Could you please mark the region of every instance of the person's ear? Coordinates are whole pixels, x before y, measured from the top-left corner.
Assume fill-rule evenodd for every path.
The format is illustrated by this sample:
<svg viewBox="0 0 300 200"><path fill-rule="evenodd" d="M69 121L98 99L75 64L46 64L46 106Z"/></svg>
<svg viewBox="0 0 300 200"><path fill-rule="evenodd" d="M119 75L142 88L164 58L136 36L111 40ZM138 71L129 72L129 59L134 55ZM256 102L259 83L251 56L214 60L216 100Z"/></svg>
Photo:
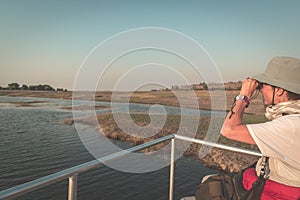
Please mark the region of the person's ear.
<svg viewBox="0 0 300 200"><path fill-rule="evenodd" d="M282 96L285 92L285 90L279 87L276 88L276 93L278 96Z"/></svg>

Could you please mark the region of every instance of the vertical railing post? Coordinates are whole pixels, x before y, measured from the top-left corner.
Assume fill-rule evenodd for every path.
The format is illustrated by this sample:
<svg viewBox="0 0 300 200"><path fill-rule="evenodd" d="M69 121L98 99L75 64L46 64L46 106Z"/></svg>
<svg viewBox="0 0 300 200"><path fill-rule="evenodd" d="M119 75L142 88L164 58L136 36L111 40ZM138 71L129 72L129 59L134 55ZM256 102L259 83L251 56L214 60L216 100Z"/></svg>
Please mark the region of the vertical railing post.
<svg viewBox="0 0 300 200"><path fill-rule="evenodd" d="M78 173L77 173L73 174L73 175L69 177L69 181L68 194L68 200L77 200L77 183Z"/></svg>
<svg viewBox="0 0 300 200"><path fill-rule="evenodd" d="M175 140L173 137L171 140L171 152L170 167L170 179L169 194L169 200L173 200L173 195L174 179L174 163L175 147Z"/></svg>

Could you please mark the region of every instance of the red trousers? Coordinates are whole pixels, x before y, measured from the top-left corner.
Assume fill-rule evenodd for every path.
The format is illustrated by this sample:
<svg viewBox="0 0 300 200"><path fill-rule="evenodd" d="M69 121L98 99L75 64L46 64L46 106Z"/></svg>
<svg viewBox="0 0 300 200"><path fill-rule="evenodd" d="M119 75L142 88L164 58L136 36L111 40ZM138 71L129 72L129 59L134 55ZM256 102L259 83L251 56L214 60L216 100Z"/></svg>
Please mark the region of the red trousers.
<svg viewBox="0 0 300 200"><path fill-rule="evenodd" d="M295 187L289 186L275 182L271 180L267 180L265 186L264 185L264 190L261 197L261 200L299 200L300 198L300 187ZM243 185L246 190L247 190L251 189L252 185L257 179L256 172L254 168L248 168L243 174Z"/></svg>

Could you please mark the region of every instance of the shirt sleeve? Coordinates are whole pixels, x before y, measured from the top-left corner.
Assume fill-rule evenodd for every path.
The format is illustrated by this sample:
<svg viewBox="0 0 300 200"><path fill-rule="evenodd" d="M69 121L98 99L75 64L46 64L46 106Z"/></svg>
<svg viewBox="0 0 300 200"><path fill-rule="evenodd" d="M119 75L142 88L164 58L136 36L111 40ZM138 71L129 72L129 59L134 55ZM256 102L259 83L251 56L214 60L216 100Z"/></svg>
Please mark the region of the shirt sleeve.
<svg viewBox="0 0 300 200"><path fill-rule="evenodd" d="M276 158L283 160L285 159L284 157L289 150L292 145L294 140L295 128L291 122L288 118L284 116L270 122L263 123L257 124L252 124L246 125L252 137L263 155Z"/></svg>

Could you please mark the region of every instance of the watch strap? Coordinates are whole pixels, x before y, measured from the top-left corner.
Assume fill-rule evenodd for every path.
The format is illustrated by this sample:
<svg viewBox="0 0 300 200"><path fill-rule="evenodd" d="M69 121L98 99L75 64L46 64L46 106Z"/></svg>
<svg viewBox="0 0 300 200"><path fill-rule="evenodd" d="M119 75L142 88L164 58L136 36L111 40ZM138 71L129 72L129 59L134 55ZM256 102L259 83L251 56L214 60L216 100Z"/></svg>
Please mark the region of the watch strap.
<svg viewBox="0 0 300 200"><path fill-rule="evenodd" d="M240 95L242 94L238 95L237 95L235 99L235 101L244 101L246 104L246 109L248 107L250 103L248 97L244 95Z"/></svg>

